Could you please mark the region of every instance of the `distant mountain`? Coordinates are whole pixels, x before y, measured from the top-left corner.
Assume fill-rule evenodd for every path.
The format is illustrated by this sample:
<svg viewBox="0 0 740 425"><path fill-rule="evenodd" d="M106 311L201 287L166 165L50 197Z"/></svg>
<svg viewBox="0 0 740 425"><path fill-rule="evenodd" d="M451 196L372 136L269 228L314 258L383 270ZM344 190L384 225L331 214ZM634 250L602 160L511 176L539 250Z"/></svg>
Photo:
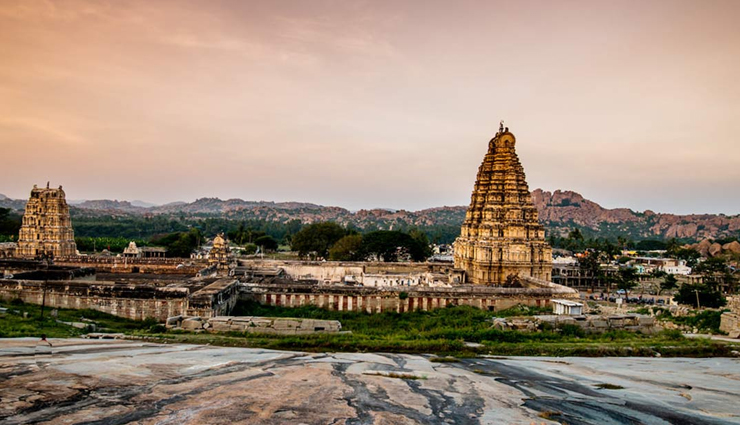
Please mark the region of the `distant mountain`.
<svg viewBox="0 0 740 425"><path fill-rule="evenodd" d="M151 203L145 201L137 200L133 200L135 201L131 201L131 205L138 207L149 208L157 206L157 204Z"/></svg>
<svg viewBox="0 0 740 425"><path fill-rule="evenodd" d="M728 216L721 214L680 215L656 213L649 210L641 213L624 208L606 209L575 192L558 190L552 193L538 189L532 192L533 201L538 210L541 222L554 232L564 234L576 227L582 228L604 237L628 236L634 239L643 238L679 238L701 240L709 238L713 239L740 235L740 215Z"/></svg>
<svg viewBox="0 0 740 425"><path fill-rule="evenodd" d="M273 208L279 210L318 210L331 207L325 207L314 204L294 202L286 202L280 203L261 201L247 201L239 199L234 199L222 200L218 198L201 198L191 203L187 203L177 202L155 207L149 208L149 212L156 214L169 213L211 214L228 213L247 209L264 208Z"/></svg>
<svg viewBox="0 0 740 425"><path fill-rule="evenodd" d="M12 210L18 210L23 211L25 208L26 200L15 200L8 197L4 195L0 195L0 208L8 208Z"/></svg>
<svg viewBox="0 0 740 425"><path fill-rule="evenodd" d="M110 200L88 200L71 207L73 217L182 215L225 218L235 220L261 220L283 222L298 220L304 223L331 221L364 229L372 228L389 229L436 226L459 227L465 218L466 206L437 207L418 211L394 210L377 208L352 212L344 208L297 202L246 201L241 199L202 198L190 203L177 202L156 206L143 206L147 203ZM622 236L634 239L657 238L677 238L698 240L740 236L740 215L728 216L721 214L682 215L655 213L651 211L637 212L625 208L607 209L575 192L558 190L552 193L537 189L532 192L533 201L539 212L540 220L552 234L565 235L574 228L578 228L588 235L614 238ZM0 206L22 211L26 202L1 196Z"/></svg>
<svg viewBox="0 0 740 425"><path fill-rule="evenodd" d="M74 206L79 209L116 212L121 212L139 214L145 213L148 209L136 206L129 201L107 200L86 200Z"/></svg>

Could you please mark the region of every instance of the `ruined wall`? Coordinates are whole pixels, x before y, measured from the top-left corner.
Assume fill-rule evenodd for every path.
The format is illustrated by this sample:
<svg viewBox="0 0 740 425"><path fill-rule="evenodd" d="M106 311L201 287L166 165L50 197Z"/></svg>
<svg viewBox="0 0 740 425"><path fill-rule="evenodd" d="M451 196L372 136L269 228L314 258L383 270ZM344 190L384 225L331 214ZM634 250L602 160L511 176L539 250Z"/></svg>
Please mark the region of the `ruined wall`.
<svg viewBox="0 0 740 425"><path fill-rule="evenodd" d="M225 332L242 332L266 334L295 335L301 335L319 333L333 333L341 331L341 322L334 320L328 320L297 318L282 318L247 316L242 317L218 316L207 319L196 317L173 317L167 320L167 328L176 329L182 329L194 331Z"/></svg>
<svg viewBox="0 0 740 425"><path fill-rule="evenodd" d="M731 311L723 313L721 317L720 330L727 333L731 337L736 338L740 337L740 296L736 296L732 297L727 297L728 302L727 307Z"/></svg>
<svg viewBox="0 0 740 425"><path fill-rule="evenodd" d="M293 307L312 305L335 311L365 311L369 313L379 313L384 311L407 312L418 310L428 310L454 305L466 305L490 311L500 311L519 305L549 307L552 297L577 299L579 294L572 292L559 292L551 289L531 289L480 287L428 288L376 288L308 285L262 284L242 284L241 289L243 298L254 300L266 305Z"/></svg>
<svg viewBox="0 0 740 425"><path fill-rule="evenodd" d="M190 298L188 308L186 314L190 316L211 317L230 314L239 298L238 288L239 284L238 280L231 278L224 278L216 281L192 294Z"/></svg>
<svg viewBox="0 0 740 425"><path fill-rule="evenodd" d="M96 257L81 256L77 257L68 257L58 258L54 260L54 264L59 265L82 267L93 267L100 272L115 273L140 273L163 274L173 274L194 275L203 268L207 266L206 261L195 261L187 259L175 258L146 259L142 258L104 257Z"/></svg>
<svg viewBox="0 0 740 425"><path fill-rule="evenodd" d="M286 275L295 280L315 279L324 284L334 284L345 283L345 276L353 276L357 282L362 283L364 274L413 274L436 273L446 273L452 270L452 265L443 263L394 263L372 262L320 262L265 260L239 260L240 265L254 268L273 269L283 269Z"/></svg>
<svg viewBox="0 0 740 425"><path fill-rule="evenodd" d="M91 309L134 320L142 320L150 317L162 321L171 316L182 314L188 310L188 288L158 288L151 286L118 284L111 282L50 282L18 280L0 280L0 297L8 299L19 298L25 302L41 305L44 298L44 286L46 285L45 305L52 308Z"/></svg>

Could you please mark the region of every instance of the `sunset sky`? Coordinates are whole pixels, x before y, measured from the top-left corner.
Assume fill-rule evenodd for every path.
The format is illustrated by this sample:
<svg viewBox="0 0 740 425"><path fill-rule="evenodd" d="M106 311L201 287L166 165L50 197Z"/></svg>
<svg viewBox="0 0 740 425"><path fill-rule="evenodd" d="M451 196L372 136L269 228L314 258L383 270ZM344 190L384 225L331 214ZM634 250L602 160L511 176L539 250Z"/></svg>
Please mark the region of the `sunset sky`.
<svg viewBox="0 0 740 425"><path fill-rule="evenodd" d="M311 202L355 209L376 207L417 209L446 205L468 205L477 169L501 118L517 137L517 149L531 188L574 190L605 206L680 213L740 213L740 1L427 1L70 1L0 0L0 194L24 199L34 184L64 185L69 199L138 199L158 203L209 197Z"/></svg>

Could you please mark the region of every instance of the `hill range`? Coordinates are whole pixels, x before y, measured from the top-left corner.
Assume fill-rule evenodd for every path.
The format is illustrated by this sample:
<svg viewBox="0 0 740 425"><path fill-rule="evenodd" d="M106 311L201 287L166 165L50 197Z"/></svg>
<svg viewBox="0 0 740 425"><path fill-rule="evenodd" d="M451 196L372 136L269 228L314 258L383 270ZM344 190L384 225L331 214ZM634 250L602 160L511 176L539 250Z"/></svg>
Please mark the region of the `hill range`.
<svg viewBox="0 0 740 425"><path fill-rule="evenodd" d="M297 202L246 201L241 199L202 198L190 203L178 202L155 206L149 206L141 201L91 200L70 203L72 217L135 216L157 216L162 215L208 217L218 217L236 220L259 220L283 222L298 220L304 223L332 221L361 228L394 229L398 228L443 226L458 227L464 219L467 206L445 206L416 211L377 209L361 210L353 212L345 208ZM586 235L606 237L622 236L638 239L648 238L698 240L740 236L740 215L729 216L722 214L701 214L683 215L656 213L652 211L636 212L626 208L607 209L575 192L558 190L553 193L537 189L532 192L533 201L539 212L540 220L553 234L564 235L574 228L580 228ZM25 200L16 200L0 195L0 207L23 211Z"/></svg>

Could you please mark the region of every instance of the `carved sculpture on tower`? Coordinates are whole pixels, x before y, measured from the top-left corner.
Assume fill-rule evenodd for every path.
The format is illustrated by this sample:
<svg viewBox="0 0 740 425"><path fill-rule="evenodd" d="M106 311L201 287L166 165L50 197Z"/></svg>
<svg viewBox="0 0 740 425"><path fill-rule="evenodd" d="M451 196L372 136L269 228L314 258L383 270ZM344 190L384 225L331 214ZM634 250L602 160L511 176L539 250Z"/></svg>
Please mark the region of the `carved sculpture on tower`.
<svg viewBox="0 0 740 425"><path fill-rule="evenodd" d="M34 258L44 256L57 257L72 256L76 255L76 246L68 207L62 187L56 188L49 188L48 182L46 188L39 188L35 185L31 192L29 200L26 205L18 240L17 257Z"/></svg>
<svg viewBox="0 0 740 425"><path fill-rule="evenodd" d="M515 150L515 136L503 126L489 143L488 150L479 169L470 204L459 236L454 243L454 259L456 268L465 270L467 283L503 286L515 285L520 277L529 277L550 281L552 266L552 249L545 241L544 227L539 224L537 211L532 201L523 169Z"/></svg>

